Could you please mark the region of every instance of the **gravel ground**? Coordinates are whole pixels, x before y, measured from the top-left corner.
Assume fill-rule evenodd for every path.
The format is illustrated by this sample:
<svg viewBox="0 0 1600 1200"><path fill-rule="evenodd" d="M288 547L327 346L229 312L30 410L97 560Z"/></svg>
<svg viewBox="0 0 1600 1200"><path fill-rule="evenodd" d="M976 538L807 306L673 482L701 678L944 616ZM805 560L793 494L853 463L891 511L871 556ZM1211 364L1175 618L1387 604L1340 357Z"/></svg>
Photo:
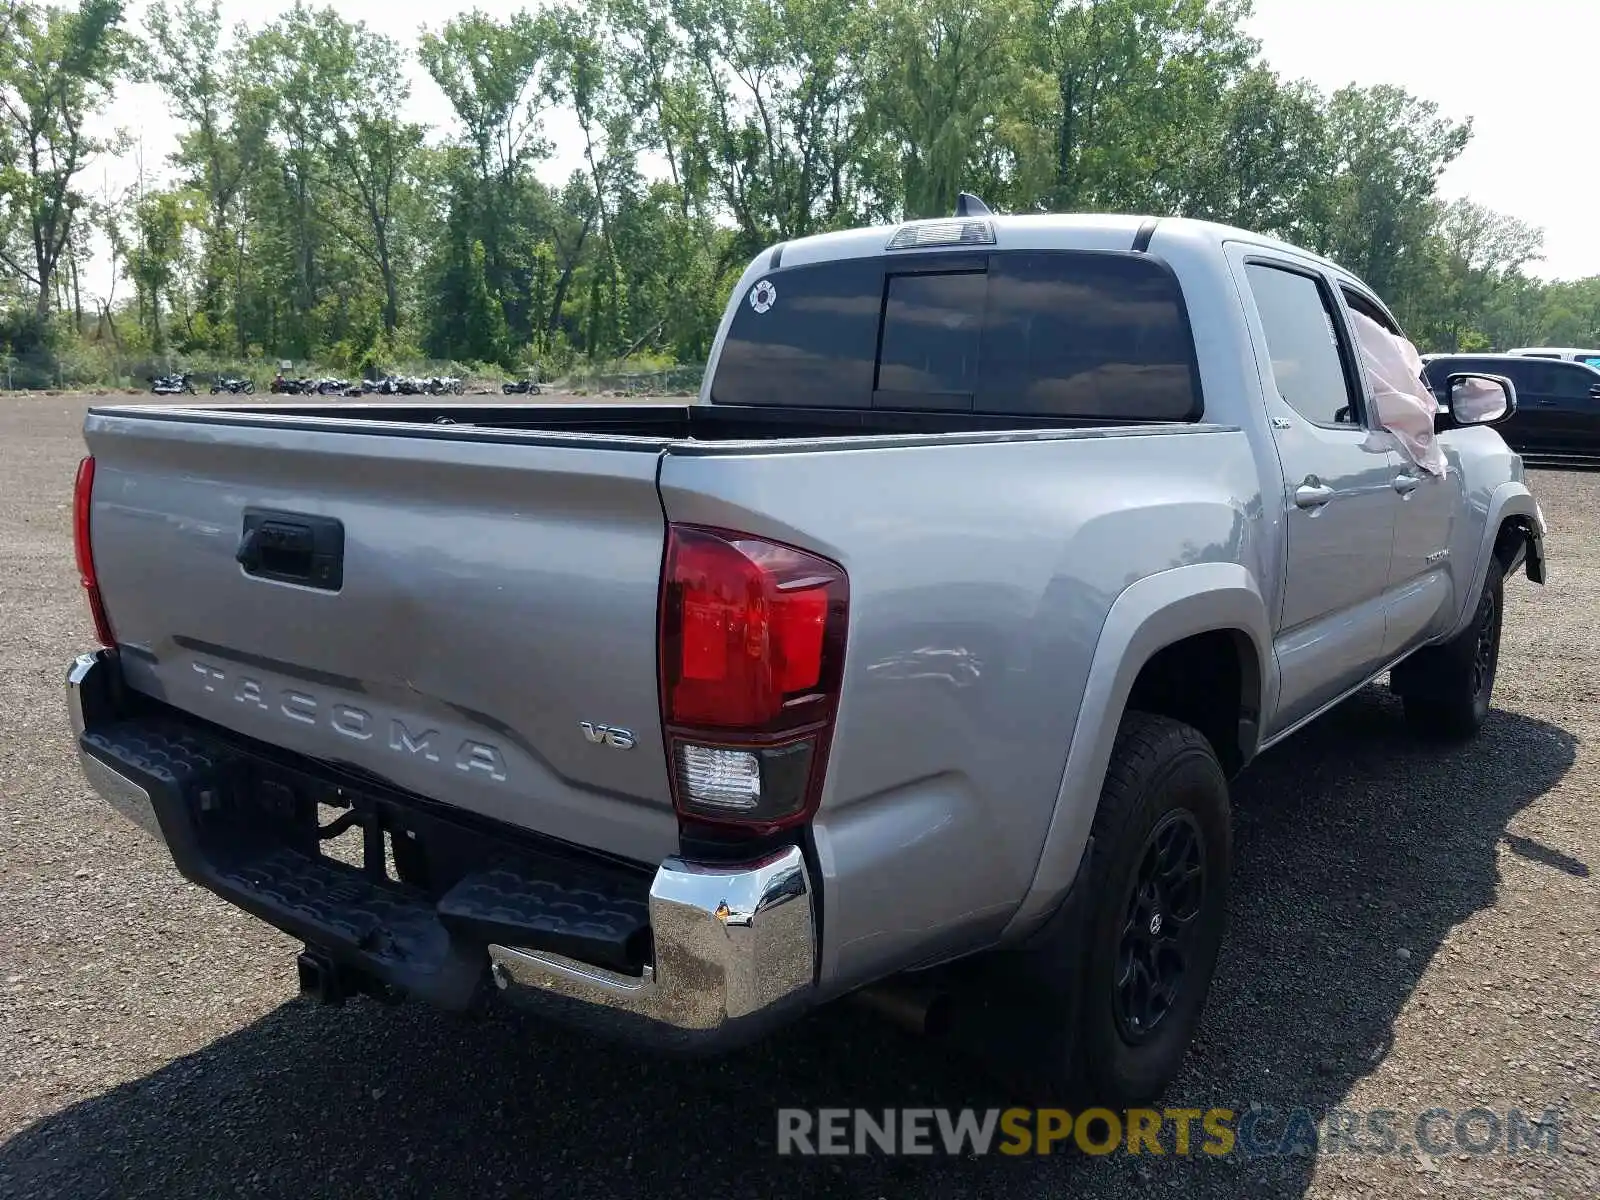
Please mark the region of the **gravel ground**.
<svg viewBox="0 0 1600 1200"><path fill-rule="evenodd" d="M1494 716L1472 747L1443 754L1411 743L1390 693L1376 686L1256 764L1235 786L1237 879L1229 938L1203 1030L1169 1106L1304 1109L1320 1122L1337 1110L1395 1109L1402 1136L1426 1108L1562 1111L1560 1153L1189 1158L1059 1153L1049 1158L795 1159L775 1155L776 1106L1005 1105L983 1076L851 1007L828 1011L732 1059L688 1064L641 1058L510 1014L455 1020L415 1006L314 1009L295 996L292 942L179 879L165 853L89 795L70 750L60 682L68 659L91 640L70 550L70 488L84 397L0 398L0 1195L22 1197L664 1195L1053 1196L1600 1195L1600 811L1600 474L1534 473L1551 527L1552 584L1541 591L1519 577L1512 585Z"/></svg>

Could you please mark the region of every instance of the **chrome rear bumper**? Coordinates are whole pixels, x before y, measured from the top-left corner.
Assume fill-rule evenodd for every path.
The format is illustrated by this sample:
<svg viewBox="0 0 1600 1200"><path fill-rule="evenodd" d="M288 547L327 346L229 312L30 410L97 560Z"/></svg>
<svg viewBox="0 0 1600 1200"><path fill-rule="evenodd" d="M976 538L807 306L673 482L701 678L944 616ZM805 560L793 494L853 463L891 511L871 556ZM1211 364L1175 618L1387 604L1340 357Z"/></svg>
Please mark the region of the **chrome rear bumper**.
<svg viewBox="0 0 1600 1200"><path fill-rule="evenodd" d="M159 839L161 832L151 796L139 783L119 773L84 749L81 738L89 721L110 703L110 679L115 670L106 651L78 655L70 666L66 680L68 708L75 742L83 772L92 788L115 810L150 835Z"/></svg>
<svg viewBox="0 0 1600 1200"><path fill-rule="evenodd" d="M660 865L648 898L655 959L639 977L624 976L562 956L495 945L489 947L495 983L515 1001L560 1015L574 1005L605 1010L598 1022L623 1035L641 1035L646 1038L687 1044L703 1038L741 1041L803 1004L814 983L815 931L809 878L800 849L789 847L759 862L734 866L699 864L673 858Z"/></svg>
<svg viewBox="0 0 1600 1200"><path fill-rule="evenodd" d="M813 994L817 949L812 886L801 849L791 845L753 862L729 865L669 858L657 869L647 898L652 955L639 976L627 975L548 951L494 944L455 945L461 959L479 963L486 984L480 991L602 1033L662 1048L717 1049L746 1041L805 1006ZM67 673L67 700L81 764L89 784L114 809L168 846L181 873L310 944L316 932L296 927L291 914L265 909L250 896L231 895L205 859L179 788L158 753L133 765L94 753L95 730L114 728L119 720L120 675L112 652L79 655ZM318 944L351 967L383 974L358 946L316 936ZM414 890L405 891L413 905L432 904Z"/></svg>

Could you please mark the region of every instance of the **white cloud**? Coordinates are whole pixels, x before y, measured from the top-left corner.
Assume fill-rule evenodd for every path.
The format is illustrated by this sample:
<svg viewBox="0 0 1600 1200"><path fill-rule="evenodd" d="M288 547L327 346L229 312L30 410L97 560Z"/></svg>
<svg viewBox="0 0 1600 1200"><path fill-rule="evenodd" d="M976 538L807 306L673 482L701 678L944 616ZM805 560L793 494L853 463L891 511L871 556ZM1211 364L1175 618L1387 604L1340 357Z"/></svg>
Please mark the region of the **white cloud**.
<svg viewBox="0 0 1600 1200"><path fill-rule="evenodd" d="M1462 196L1545 229L1545 259L1533 268L1546 277L1572 278L1600 273L1600 235L1591 163L1598 138L1596 86L1600 78L1600 5L1590 0L1342 0L1332 4L1305 0L1256 0L1256 13L1247 28L1262 41L1265 58L1284 76L1309 79L1327 92L1352 82L1365 86L1391 82L1439 105L1446 116L1473 118L1474 138L1441 180L1441 192L1450 197Z"/></svg>

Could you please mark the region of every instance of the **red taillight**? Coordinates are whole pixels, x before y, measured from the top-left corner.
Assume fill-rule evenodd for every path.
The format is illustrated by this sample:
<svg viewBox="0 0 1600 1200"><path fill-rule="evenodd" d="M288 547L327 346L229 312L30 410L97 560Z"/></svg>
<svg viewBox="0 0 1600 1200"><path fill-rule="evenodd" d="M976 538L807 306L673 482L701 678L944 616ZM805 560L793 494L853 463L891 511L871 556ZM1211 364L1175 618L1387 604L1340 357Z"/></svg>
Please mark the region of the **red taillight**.
<svg viewBox="0 0 1600 1200"><path fill-rule="evenodd" d="M660 614L660 685L664 729L675 801L682 819L770 831L800 822L811 816L819 797L842 670L848 599L846 574L837 564L804 551L740 533L697 527L671 526L668 535Z"/></svg>
<svg viewBox="0 0 1600 1200"><path fill-rule="evenodd" d="M95 459L88 455L80 463L75 482L74 499L74 538L76 559L81 581L86 593L97 637L101 644L109 647L116 643L101 597L96 574L90 537L91 505L95 471Z"/></svg>

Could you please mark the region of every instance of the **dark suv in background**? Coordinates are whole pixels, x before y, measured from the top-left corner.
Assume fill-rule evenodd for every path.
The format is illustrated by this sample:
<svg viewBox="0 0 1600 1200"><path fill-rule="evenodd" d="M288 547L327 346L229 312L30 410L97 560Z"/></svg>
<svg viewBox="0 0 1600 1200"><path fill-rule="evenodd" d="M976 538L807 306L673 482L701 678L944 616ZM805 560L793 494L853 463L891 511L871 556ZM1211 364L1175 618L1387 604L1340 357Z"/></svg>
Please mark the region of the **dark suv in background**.
<svg viewBox="0 0 1600 1200"><path fill-rule="evenodd" d="M1498 429L1513 450L1537 457L1600 457L1600 370L1575 362L1508 354L1479 355L1443 354L1431 356L1425 361L1424 376L1443 404L1449 401L1442 388L1447 375L1460 372L1480 372L1508 377L1516 387L1517 411Z"/></svg>

